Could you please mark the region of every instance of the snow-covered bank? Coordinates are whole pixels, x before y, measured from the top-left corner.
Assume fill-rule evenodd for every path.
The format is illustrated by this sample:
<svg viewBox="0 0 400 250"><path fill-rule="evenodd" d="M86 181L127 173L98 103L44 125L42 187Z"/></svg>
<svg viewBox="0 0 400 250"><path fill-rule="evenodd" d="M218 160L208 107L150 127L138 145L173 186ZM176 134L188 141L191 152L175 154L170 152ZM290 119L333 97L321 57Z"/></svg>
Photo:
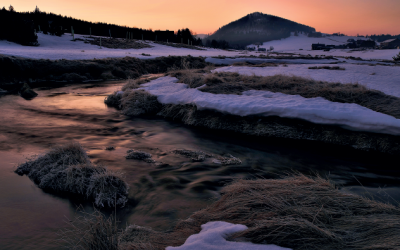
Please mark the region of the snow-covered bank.
<svg viewBox="0 0 400 250"><path fill-rule="evenodd" d="M140 89L144 89L151 94L157 96L158 101L163 104L173 104L177 105L192 104L196 105L199 110L215 110L219 112L242 116L258 115L259 116L274 116L303 119L314 123L321 124L337 125L352 130L371 132L395 135L400 135L400 120L388 115L376 112L364 107L354 104L330 102L320 97L314 98L306 98L296 95L289 95L265 91L249 90L240 95L214 94L202 92L197 89L191 89L185 84L177 83L178 79L173 77L163 77L142 85Z"/></svg>
<svg viewBox="0 0 400 250"><path fill-rule="evenodd" d="M232 234L243 231L248 229L248 227L243 225L224 222L218 221L209 222L201 226L202 229L200 233L190 236L185 242L182 246L176 247L167 247L166 250L234 250L290 250L289 248L285 248L274 245L269 244L269 245L254 244L249 242L237 242L227 241L226 237Z"/></svg>
<svg viewBox="0 0 400 250"><path fill-rule="evenodd" d="M395 66L393 67L377 65L375 66L363 65L343 64L339 65L347 70L344 70L308 69L308 67L317 66L325 66L320 64L310 65L290 65L289 63L288 67L241 67L231 66L219 68L214 71L219 72L236 72L240 74L251 75L253 74L261 76L270 76L278 74L299 76L302 77L311 78L315 80L322 81L346 83L356 83L361 84L371 89L375 89L383 92L389 95L400 97L400 67ZM324 65L328 67L333 65Z"/></svg>

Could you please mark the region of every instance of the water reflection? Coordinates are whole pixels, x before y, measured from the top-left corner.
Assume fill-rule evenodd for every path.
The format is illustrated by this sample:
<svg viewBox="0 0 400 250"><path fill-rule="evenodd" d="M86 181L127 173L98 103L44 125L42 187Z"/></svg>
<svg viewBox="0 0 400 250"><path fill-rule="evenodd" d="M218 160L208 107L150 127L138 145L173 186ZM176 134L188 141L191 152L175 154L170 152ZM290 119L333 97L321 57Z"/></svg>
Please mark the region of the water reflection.
<svg viewBox="0 0 400 250"><path fill-rule="evenodd" d="M219 198L219 189L234 178L271 178L293 171L299 171L305 173L317 173L323 176L327 176L347 192L366 193L373 194L385 201L393 201L388 195L396 199L400 197L399 170L391 157L361 153L349 148L336 148L320 144L261 138L190 127L174 122L152 117L128 119L112 108L106 107L103 102L106 95L118 89L124 82L102 83L65 86L54 89L44 88L35 90L40 95L29 102L17 96L5 96L0 98L1 117L0 122L0 210L2 221L0 228L0 249L58 249L54 242L57 237L55 233L58 229L65 227L64 219L74 217L78 205L83 204L84 210L89 212L93 210L92 205L79 198L45 192L37 188L26 176L21 177L13 173L14 166L24 161L24 157L45 152L52 145L64 143L72 140L80 142L88 151L92 161L96 164L105 165L114 170L122 170L131 188L129 194L130 201L126 207L118 209L117 216L122 225L129 223L165 230L170 228L179 219L184 219ZM179 148L205 151L217 155L230 154L241 159L244 164L238 165L222 166L214 163L209 158L204 162L193 162L184 156L173 154L172 151ZM135 160L126 160L125 156L128 149L142 150L152 154L154 160L164 163L158 165ZM110 151L104 150L108 146L114 146L116 150ZM103 213L110 214L113 210L102 209ZM359 182L365 187L361 189ZM381 195L384 190L387 194Z"/></svg>

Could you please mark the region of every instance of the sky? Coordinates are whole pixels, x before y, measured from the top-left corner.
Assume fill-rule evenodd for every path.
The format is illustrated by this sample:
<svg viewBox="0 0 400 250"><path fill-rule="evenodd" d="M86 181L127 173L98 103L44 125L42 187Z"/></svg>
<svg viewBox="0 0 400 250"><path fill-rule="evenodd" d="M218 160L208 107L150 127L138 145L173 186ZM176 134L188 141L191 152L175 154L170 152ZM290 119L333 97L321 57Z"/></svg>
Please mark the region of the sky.
<svg viewBox="0 0 400 250"><path fill-rule="evenodd" d="M202 0L198 1L186 0L154 0L148 1L140 0L55 0L3 0L2 4L7 8L11 3L16 11L33 11L37 5L41 11L51 12L93 22L102 22L154 30L176 30L187 27L198 34L206 34L214 32L219 28L248 14L255 12L274 15L313 27L318 31L325 33L333 33L340 32L347 35L354 35L389 34L396 35L400 33L400 0Z"/></svg>

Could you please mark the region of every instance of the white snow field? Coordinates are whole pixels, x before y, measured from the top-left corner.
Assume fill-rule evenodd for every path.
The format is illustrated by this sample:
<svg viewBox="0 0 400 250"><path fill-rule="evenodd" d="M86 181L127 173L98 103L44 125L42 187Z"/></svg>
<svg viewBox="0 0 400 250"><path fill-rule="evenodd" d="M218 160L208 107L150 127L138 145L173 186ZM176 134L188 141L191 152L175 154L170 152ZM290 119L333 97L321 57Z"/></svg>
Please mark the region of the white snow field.
<svg viewBox="0 0 400 250"><path fill-rule="evenodd" d="M142 59L149 59L164 56L185 56L189 55L197 57L200 56L206 57L217 56L236 56L240 55L240 51L228 51L216 49L196 50L184 48L177 48L154 43L149 41L144 41L152 46L152 48L134 49L112 49L84 43L83 41L71 41L73 37L69 34L65 34L60 37L38 33L38 41L40 45L38 47L24 46L11 42L0 40L0 54L37 59L48 59L52 60L65 59L69 60L82 59L96 59L115 57L134 57ZM75 35L75 38L88 39L88 36L79 35ZM150 56L145 56L141 53L150 54Z"/></svg>
<svg viewBox="0 0 400 250"><path fill-rule="evenodd" d="M278 52L293 53L305 55L309 54L313 56L318 55L349 57L349 56L358 57L365 59L381 59L392 60L392 57L398 54L400 51L399 49L381 50L373 50L355 51L351 51L351 49L334 49L329 51L317 50L311 50L311 46L318 43L328 45L341 45L346 44L348 39L361 40L366 40L368 39L363 37L345 36L333 36L316 38L310 37L300 33L297 37L293 35L287 38L279 40L275 40L262 43L264 44L259 47L269 49L271 45L275 49L272 51Z"/></svg>
<svg viewBox="0 0 400 250"><path fill-rule="evenodd" d="M240 116L258 115L261 116L276 116L290 118L297 118L320 124L324 124L337 125L350 130L363 131L395 135L400 135L400 120L388 115L373 111L369 109L356 104L331 102L321 97L311 98L305 98L298 95L289 95L281 93L275 93L268 91L261 91L255 90L245 91L242 95L220 94L215 94L203 92L197 89L191 89L185 84L181 83L177 83L178 78L168 76L159 78L142 85L140 89L144 89L151 94L157 96L158 101L163 104L195 104L199 110L209 109Z"/></svg>
<svg viewBox="0 0 400 250"><path fill-rule="evenodd" d="M285 248L270 244L255 244L248 242L234 242L228 241L224 238L234 233L246 230L247 228L246 226L238 224L233 224L225 222L217 221L213 222L209 222L201 226L202 229L200 233L192 235L188 238L182 246L176 247L167 247L166 250L290 250L289 248Z"/></svg>
<svg viewBox="0 0 400 250"><path fill-rule="evenodd" d="M329 64L288 64L287 67L280 66L278 67L256 67L230 66L218 68L213 72L236 72L240 74L247 75L270 76L279 74L291 76L298 76L307 78L311 78L315 80L322 81L346 83L355 83L362 84L368 88L381 91L388 95L400 97L400 67L396 66L366 65L344 64L331 65ZM344 70L311 69L307 68L313 66L338 66L346 69Z"/></svg>
<svg viewBox="0 0 400 250"><path fill-rule="evenodd" d="M38 41L40 46L36 47L28 46L24 46L4 40L0 40L0 54L30 58L37 59L48 59L52 60L65 59L69 60L78 59L86 59L116 57L136 57L142 59L149 59L164 56L174 55L179 56L185 56L189 55L194 56L212 57L221 56L231 57L246 56L259 56L267 53L244 51L230 51L208 48L204 50L196 50L184 48L177 48L154 43L150 41L144 41L154 48L132 49L112 49L84 43L83 41L72 41L72 35L67 33L59 37L38 33ZM305 55L309 54L313 56L318 55L347 56L359 57L370 60L376 60L381 59L392 60L392 57L399 53L400 50L378 50L358 51L342 50L320 51L311 51L311 43L341 44L350 38L357 39L356 37L334 37L310 38L301 34L298 36L292 36L285 39L266 42L261 46L268 49L271 45L275 48L274 51L278 52L293 53ZM87 36L75 34L75 38L85 39L89 39ZM145 56L141 53L150 54L150 56ZM321 60L314 63L323 63Z"/></svg>

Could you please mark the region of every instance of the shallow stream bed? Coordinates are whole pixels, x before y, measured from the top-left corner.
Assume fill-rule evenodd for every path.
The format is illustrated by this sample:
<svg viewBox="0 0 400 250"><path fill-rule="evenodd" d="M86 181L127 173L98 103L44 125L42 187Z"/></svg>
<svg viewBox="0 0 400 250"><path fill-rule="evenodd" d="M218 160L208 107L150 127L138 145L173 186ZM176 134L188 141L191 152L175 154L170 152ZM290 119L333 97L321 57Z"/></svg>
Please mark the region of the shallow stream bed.
<svg viewBox="0 0 400 250"><path fill-rule="evenodd" d="M82 204L81 210L91 213L94 205L79 198L66 195L46 192L40 189L26 176L19 176L13 172L17 165L33 155L45 153L51 146L76 141L82 144L95 164L104 165L113 170L119 170L125 173L126 180L130 186L129 203L123 208L117 208L117 217L122 228L127 224L135 224L159 230L166 230L171 228L177 220L184 219L219 198L219 191L223 185L237 178L275 178L296 171L307 174L318 174L328 177L344 191L373 196L377 199L393 203L400 200L400 170L396 158L384 155L359 152L350 148L340 148L307 142L299 142L261 138L185 126L179 123L155 117L129 118L122 115L116 109L105 106L103 101L106 96L121 87L125 82L105 82L105 83L70 85L57 88L47 88L35 89L39 96L29 101L13 95L0 97L0 249L59 249L57 232L66 227L65 221L72 219L81 213L77 208ZM199 150L215 155L202 162L192 162L190 158L171 152L176 149ZM152 154L154 160L164 164L157 164L124 158L128 149L140 150ZM223 165L215 163L214 158L230 155L241 159L242 165ZM110 214L115 209L101 209L106 214ZM104 150L111 145L115 150Z"/></svg>

